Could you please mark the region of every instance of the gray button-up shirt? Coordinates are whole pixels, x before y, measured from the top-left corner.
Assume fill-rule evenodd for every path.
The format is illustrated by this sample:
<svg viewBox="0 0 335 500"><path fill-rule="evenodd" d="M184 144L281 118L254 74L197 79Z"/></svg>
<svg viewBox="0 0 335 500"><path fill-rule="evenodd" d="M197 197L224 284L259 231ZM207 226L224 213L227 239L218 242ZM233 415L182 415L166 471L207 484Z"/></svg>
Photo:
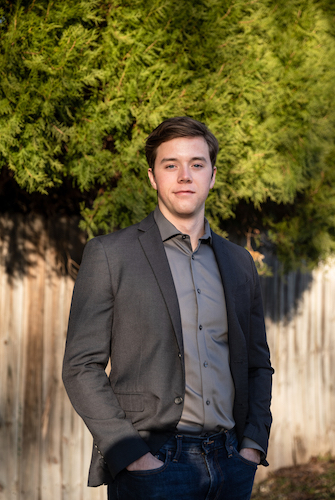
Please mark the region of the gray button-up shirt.
<svg viewBox="0 0 335 500"><path fill-rule="evenodd" d="M234 395L234 386L230 370L229 357L227 314L226 309L223 285L211 243L211 235L209 223L205 219L205 233L199 240L197 247L193 252L189 236L180 232L165 218L157 207L154 213L155 220L159 228L173 277L179 303L183 336L185 361L186 389L183 412L177 428L179 432L190 434L204 434L234 427L233 411Z"/></svg>

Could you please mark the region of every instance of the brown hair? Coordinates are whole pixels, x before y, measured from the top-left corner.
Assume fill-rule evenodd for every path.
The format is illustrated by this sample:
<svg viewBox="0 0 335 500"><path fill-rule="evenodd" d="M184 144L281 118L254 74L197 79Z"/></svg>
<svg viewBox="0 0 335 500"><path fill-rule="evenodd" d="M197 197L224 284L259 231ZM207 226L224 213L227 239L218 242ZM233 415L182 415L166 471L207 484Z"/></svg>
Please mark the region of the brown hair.
<svg viewBox="0 0 335 500"><path fill-rule="evenodd" d="M203 137L208 145L210 158L213 169L214 167L219 149L219 145L216 138L208 129L205 124L186 116L181 117L175 117L167 119L160 124L146 139L145 151L148 164L153 172L157 153L157 149L162 143L176 138L185 137Z"/></svg>

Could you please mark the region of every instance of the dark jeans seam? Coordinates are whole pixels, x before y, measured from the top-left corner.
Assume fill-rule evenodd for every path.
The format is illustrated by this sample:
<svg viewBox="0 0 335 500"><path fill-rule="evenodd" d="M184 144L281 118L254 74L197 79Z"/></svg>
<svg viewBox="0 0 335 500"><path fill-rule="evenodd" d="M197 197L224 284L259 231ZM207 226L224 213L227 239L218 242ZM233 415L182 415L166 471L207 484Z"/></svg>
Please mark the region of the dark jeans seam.
<svg viewBox="0 0 335 500"><path fill-rule="evenodd" d="M215 450L214 457L214 462L221 478L220 486L214 499L214 500L218 500L223 486L224 480L224 476L221 468L219 463L218 456L218 450Z"/></svg>

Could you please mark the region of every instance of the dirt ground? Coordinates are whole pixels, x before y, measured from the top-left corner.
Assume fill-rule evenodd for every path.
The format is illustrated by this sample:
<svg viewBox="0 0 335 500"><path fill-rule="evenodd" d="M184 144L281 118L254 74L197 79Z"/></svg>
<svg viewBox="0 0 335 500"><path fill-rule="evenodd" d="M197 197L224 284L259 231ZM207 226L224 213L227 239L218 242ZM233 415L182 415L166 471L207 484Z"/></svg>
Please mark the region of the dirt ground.
<svg viewBox="0 0 335 500"><path fill-rule="evenodd" d="M254 486L252 500L329 500L335 500L335 457L314 457L306 464L281 469L270 474L266 480Z"/></svg>

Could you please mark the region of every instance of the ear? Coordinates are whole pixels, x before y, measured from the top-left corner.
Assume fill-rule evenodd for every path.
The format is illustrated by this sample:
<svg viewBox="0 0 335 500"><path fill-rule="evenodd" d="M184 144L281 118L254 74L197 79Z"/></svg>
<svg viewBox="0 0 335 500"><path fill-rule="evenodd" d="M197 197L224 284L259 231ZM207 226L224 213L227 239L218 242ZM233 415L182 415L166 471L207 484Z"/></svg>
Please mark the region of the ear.
<svg viewBox="0 0 335 500"><path fill-rule="evenodd" d="M149 168L148 171L148 176L151 184L154 189L157 190L157 185L156 183L154 174L151 168Z"/></svg>
<svg viewBox="0 0 335 500"><path fill-rule="evenodd" d="M216 167L213 167L212 177L210 183L210 189L212 189L214 187L216 175L217 169Z"/></svg>

